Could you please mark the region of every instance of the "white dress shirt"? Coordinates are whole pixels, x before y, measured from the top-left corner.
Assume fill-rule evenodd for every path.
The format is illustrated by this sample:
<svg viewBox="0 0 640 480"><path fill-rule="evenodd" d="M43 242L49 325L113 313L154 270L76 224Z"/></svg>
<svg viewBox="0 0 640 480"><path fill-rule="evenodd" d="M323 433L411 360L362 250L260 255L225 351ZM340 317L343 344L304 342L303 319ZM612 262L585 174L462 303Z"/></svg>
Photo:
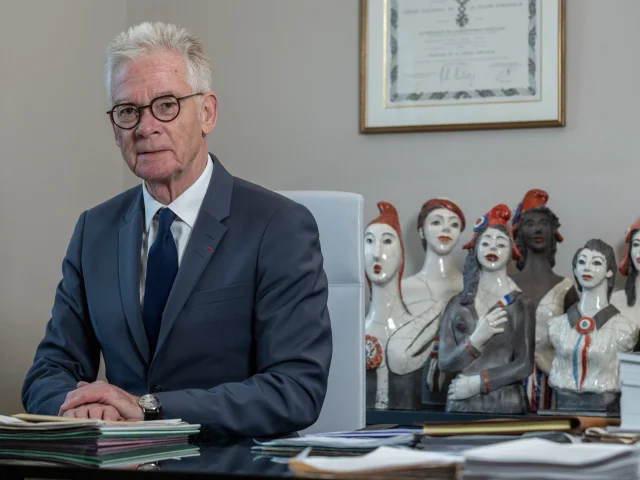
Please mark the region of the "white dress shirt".
<svg viewBox="0 0 640 480"><path fill-rule="evenodd" d="M199 178L182 194L167 206L176 214L176 218L171 227L171 231L175 241L178 255L178 265L180 265L193 228L206 193L213 173L213 162L210 155L205 169ZM156 237L158 228L158 219L157 212L165 206L153 198L143 182L143 198L145 210L145 227L143 232L141 256L140 297L141 307L144 302L144 295L148 252Z"/></svg>

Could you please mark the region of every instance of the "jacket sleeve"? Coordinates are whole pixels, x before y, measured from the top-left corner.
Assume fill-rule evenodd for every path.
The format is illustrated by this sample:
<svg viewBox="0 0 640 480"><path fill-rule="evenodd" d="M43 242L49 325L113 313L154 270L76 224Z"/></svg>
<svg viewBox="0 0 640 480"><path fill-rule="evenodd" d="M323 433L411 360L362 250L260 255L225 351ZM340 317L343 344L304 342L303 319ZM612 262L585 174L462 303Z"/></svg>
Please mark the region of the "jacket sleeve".
<svg viewBox="0 0 640 480"><path fill-rule="evenodd" d="M470 312L459 305L458 296L452 298L443 312L442 321L439 338L439 354L438 359L440 371L448 373L457 373L468 367L476 359L480 356L480 352L468 341L468 337L464 339L459 343L456 339L455 331L456 325L459 321L465 322L469 325L474 325ZM473 331L472 327L469 331Z"/></svg>
<svg viewBox="0 0 640 480"><path fill-rule="evenodd" d="M486 393L520 381L532 373L534 365L535 331L535 308L530 300L524 299L521 295L521 299L508 314L514 316L509 320L513 326L514 357L509 363L485 370L481 374L482 393Z"/></svg>
<svg viewBox="0 0 640 480"><path fill-rule="evenodd" d="M210 431L254 437L280 435L306 428L317 420L325 397L332 352L332 333L327 305L328 287L315 219L305 207L294 203L287 203L274 214L265 230L258 253L256 293L254 303L254 334L257 346L256 356L257 373L244 381L220 385L210 389L189 389L159 393L164 418L177 418L207 426Z"/></svg>
<svg viewBox="0 0 640 480"><path fill-rule="evenodd" d="M82 266L82 250L86 211L79 218L62 264L62 278L57 287L51 318L46 326L45 335L36 350L34 361L26 376L22 390L22 402L26 412L49 415L57 415L67 393L76 389L77 382L81 380L91 382L97 378L100 358L100 348L90 321L85 293Z"/></svg>

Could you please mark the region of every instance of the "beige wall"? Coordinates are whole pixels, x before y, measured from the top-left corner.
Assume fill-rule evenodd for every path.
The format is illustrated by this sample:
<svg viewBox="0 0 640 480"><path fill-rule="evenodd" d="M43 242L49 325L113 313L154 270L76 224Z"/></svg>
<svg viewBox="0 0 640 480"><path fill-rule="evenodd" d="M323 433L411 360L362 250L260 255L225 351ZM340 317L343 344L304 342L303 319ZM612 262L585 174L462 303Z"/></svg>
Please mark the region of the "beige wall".
<svg viewBox="0 0 640 480"><path fill-rule="evenodd" d="M366 197L366 219L374 218L376 201L384 199L395 204L401 215L407 247L407 274L413 273L422 262L422 251L413 227L420 204L432 196L446 195L458 201L471 222L498 201L514 206L528 187L546 188L551 194L551 205L561 218L566 241L558 254L558 272L569 274L571 254L589 237L602 237L620 249L625 228L640 212L634 187L639 176L637 118L640 100L636 85L640 70L635 47L640 41L636 20L640 13L638 0L615 0L615 8L603 0L567 0L568 125L562 129L366 135L358 134L358 0L116 0L13 0L0 17L1 64L0 87L0 157L3 162L0 193L4 226L1 235L2 282L0 290L0 377L4 389L0 399L0 413L18 411L20 386L49 315L61 261L77 217L84 210L139 182L123 165L110 135L102 86L102 54L109 39L123 27L144 20L172 21L196 31L204 40L215 65L214 82L220 101L219 125L211 137L210 148L233 173L274 189L329 189L359 192Z"/></svg>
<svg viewBox="0 0 640 480"><path fill-rule="evenodd" d="M126 24L125 1L47 0L4 1L0 18L0 160L3 166L0 181L0 204L3 227L0 231L0 327L0 377L1 383L0 414L21 412L20 395L21 385L49 316L56 287L61 275L61 262L76 221L82 211L122 191L123 173L118 150L114 146L107 117L102 75L102 54L109 38Z"/></svg>
<svg viewBox="0 0 640 480"><path fill-rule="evenodd" d="M445 195L458 201L471 223L496 203L503 202L514 208L528 188L547 188L552 208L560 216L565 241L559 251L557 272L569 274L572 253L590 237L601 237L614 245L619 255L625 229L640 213L640 201L634 187L640 172L640 163L637 159L640 62L636 61L640 32L637 27L640 7L638 0L567 0L567 128L557 129L368 135L358 134L359 0L192 0L187 3L164 0L133 0L128 3L128 21L132 24L145 19L171 21L196 31L203 38L214 62L214 87L220 99L220 117L209 147L232 172L274 189L334 189L358 192L365 196L367 220L375 217L377 200L389 200L399 209L407 246L407 275L420 267L423 253L414 226L419 207L429 197ZM471 236L471 228L462 235L465 241Z"/></svg>

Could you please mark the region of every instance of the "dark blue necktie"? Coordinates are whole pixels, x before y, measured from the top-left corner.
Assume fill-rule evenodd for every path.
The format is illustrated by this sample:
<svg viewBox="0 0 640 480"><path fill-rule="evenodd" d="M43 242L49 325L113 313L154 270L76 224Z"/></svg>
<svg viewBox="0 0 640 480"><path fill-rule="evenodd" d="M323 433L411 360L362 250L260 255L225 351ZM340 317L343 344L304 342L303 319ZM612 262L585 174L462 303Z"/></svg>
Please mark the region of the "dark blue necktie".
<svg viewBox="0 0 640 480"><path fill-rule="evenodd" d="M150 349L151 357L155 353L164 309L175 278L178 270L178 257L177 248L170 228L177 215L168 208L162 208L159 212L159 222L157 235L148 253L145 284L143 310L143 320Z"/></svg>

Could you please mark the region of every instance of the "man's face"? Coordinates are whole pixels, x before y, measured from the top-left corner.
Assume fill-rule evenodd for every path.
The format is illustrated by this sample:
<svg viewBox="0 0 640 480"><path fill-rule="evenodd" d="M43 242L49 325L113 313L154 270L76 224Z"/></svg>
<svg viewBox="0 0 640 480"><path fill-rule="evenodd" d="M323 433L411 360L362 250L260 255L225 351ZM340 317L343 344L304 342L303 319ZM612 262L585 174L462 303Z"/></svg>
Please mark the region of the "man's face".
<svg viewBox="0 0 640 480"><path fill-rule="evenodd" d="M211 132L215 126L217 110L217 100L214 94L210 92L201 97L193 97L180 101L180 112L177 118L169 122L163 122L155 118L148 108L142 111L138 125L130 130L125 130L113 125L116 143L119 147L125 161L134 174L145 180L154 182L179 178L193 167L195 158L201 158L206 152L207 147L205 135ZM188 76L185 62L177 53L166 51L162 51L143 56L133 61L124 62L114 73L111 85L111 91L114 105L122 103L132 103L138 106L147 105L157 97L168 94L180 97L194 93L187 80ZM201 98L202 106L199 106L197 98Z"/></svg>

